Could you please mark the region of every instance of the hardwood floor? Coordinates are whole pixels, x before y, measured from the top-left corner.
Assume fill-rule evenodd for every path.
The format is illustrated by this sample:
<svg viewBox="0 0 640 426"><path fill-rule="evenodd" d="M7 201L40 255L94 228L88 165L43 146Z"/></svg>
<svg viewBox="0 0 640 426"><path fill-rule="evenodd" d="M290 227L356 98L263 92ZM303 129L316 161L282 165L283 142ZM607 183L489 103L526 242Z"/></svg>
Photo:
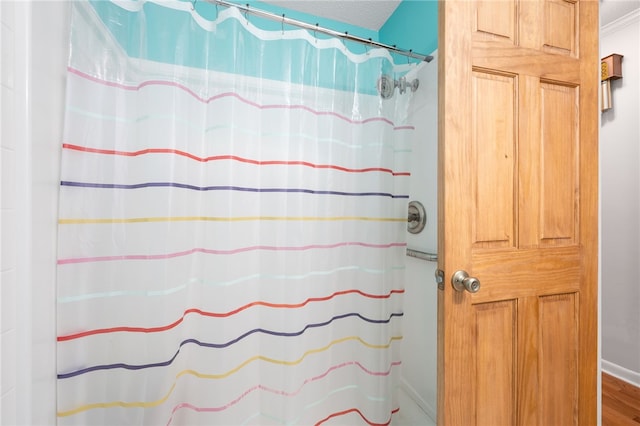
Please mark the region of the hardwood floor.
<svg viewBox="0 0 640 426"><path fill-rule="evenodd" d="M640 426L640 389L628 383L607 374L603 372L602 377L602 426Z"/></svg>

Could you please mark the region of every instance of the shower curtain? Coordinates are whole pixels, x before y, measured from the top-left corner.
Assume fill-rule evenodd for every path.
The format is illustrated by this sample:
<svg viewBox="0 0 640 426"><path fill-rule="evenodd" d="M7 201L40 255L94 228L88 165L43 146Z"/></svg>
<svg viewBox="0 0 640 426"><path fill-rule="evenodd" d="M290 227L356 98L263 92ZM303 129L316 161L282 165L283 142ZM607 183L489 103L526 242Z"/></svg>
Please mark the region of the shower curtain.
<svg viewBox="0 0 640 426"><path fill-rule="evenodd" d="M413 127L405 121L410 94L382 100L375 88L381 74L400 75L408 66L397 67L386 50L344 45L341 41L290 28L262 29L238 9L186 2L73 2L59 208L57 300L57 422L61 425L231 425L389 424L399 407L393 396L399 375L410 137Z"/></svg>

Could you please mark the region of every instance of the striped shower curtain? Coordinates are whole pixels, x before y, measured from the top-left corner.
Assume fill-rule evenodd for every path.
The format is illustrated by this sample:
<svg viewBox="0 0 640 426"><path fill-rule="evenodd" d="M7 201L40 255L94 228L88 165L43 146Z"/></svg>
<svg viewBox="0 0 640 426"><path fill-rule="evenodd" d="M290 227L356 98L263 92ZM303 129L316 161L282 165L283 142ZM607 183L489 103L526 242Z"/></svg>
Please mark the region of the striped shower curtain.
<svg viewBox="0 0 640 426"><path fill-rule="evenodd" d="M383 100L375 93L378 77L399 72L386 51L361 48L358 54L335 39L321 39L301 30L264 31L234 8L194 9L191 2L98 1L73 3L60 188L57 311L57 420L60 425L232 425L390 424L399 407L393 396L399 375L406 224L410 124L404 123L409 95Z"/></svg>

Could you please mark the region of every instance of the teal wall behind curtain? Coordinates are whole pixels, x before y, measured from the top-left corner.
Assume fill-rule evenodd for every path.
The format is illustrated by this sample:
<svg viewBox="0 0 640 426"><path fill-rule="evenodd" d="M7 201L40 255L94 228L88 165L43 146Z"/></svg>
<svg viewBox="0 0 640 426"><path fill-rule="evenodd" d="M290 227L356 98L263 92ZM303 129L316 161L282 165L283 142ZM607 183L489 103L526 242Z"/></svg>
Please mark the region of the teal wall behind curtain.
<svg viewBox="0 0 640 426"><path fill-rule="evenodd" d="M146 19L144 31L136 32L131 29L140 27L137 13L129 12L108 1L90 0L93 7L119 43L131 57L142 57L155 61L228 72L234 72L279 80L283 78L293 82L325 86L321 72L312 82L302 69L291 69L287 63L267 51L263 52L266 56L261 69L253 70L250 49L244 49L230 43L219 43L214 46L207 45L207 38L192 36L188 43L178 43L178 38L203 31L188 13L159 6L150 2L144 4ZM403 0L379 32L251 0L247 1L234 0L235 3L244 4L279 15L283 14L290 18L319 25L340 32L345 32L362 38L375 40L407 50L411 49L416 53L431 54L437 47L437 0ZM207 20L214 21L218 13L226 9L201 0L195 2L196 11ZM248 19L255 26L263 30L278 31L282 29L282 23L249 14ZM386 60L381 59L371 64L376 74L382 72L393 74L391 64ZM352 53L361 54L367 52L367 46L354 42L346 42L346 46ZM269 47L278 51L279 43L308 43L308 41L275 41ZM396 63L418 62L399 55L392 55ZM332 74L339 68L333 61L324 61L335 69L326 71ZM357 90L375 93L375 84ZM189 46L185 51L179 51L170 46ZM220 25L223 30L230 23L226 22ZM285 24L285 30L297 29ZM319 32L316 37L329 38ZM326 87L335 87L332 83ZM328 51L321 54L330 55Z"/></svg>
<svg viewBox="0 0 640 426"><path fill-rule="evenodd" d="M146 52L150 59L167 62L162 52L166 50L167 43L171 43L185 26L195 26L189 14L180 12L149 3L144 6L153 17L153 22L147 25L159 25L163 31L153 31L150 27L148 34L158 34L153 40L148 40L146 46L151 50ZM128 55L134 57L140 57L141 53L139 49L142 41L128 30L135 19L135 14L127 11L108 1L100 0L90 0L93 7L119 43L126 50ZM257 1L231 1L243 5L248 4L252 7L279 15L284 13L286 17L314 24L337 31L344 32L363 38L377 40L379 35L377 31L367 29L283 8L277 7ZM211 21L215 20L217 13L226 9L222 6L215 6L202 0L195 3L196 11L206 19ZM282 29L282 23L252 15L248 15L249 21L258 28L271 31L278 31ZM191 65L196 67L202 46L194 45L188 55L193 63ZM366 49L363 45L351 42L346 45L353 53L365 53ZM330 37L317 32L316 36L320 39ZM284 30L298 29L296 27L285 25ZM121 25L125 21L128 25Z"/></svg>
<svg viewBox="0 0 640 426"><path fill-rule="evenodd" d="M390 45L395 45L400 48L407 50L411 49L415 52L423 54L431 54L438 48L438 0L403 0L379 31L378 38L380 42ZM395 59L398 63L402 61L401 57L396 54Z"/></svg>

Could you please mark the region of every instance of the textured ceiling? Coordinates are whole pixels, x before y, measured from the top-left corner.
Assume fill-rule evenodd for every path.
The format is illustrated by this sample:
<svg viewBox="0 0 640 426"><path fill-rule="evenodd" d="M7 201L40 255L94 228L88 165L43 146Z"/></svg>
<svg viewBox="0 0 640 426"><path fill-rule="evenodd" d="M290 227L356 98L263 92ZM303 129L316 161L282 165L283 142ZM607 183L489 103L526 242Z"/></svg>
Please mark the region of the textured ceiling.
<svg viewBox="0 0 640 426"><path fill-rule="evenodd" d="M376 31L383 25L399 4L401 0L269 0L264 2L270 4L329 19ZM600 0L600 9L601 25L605 25L627 14L636 9L640 9L640 0Z"/></svg>

